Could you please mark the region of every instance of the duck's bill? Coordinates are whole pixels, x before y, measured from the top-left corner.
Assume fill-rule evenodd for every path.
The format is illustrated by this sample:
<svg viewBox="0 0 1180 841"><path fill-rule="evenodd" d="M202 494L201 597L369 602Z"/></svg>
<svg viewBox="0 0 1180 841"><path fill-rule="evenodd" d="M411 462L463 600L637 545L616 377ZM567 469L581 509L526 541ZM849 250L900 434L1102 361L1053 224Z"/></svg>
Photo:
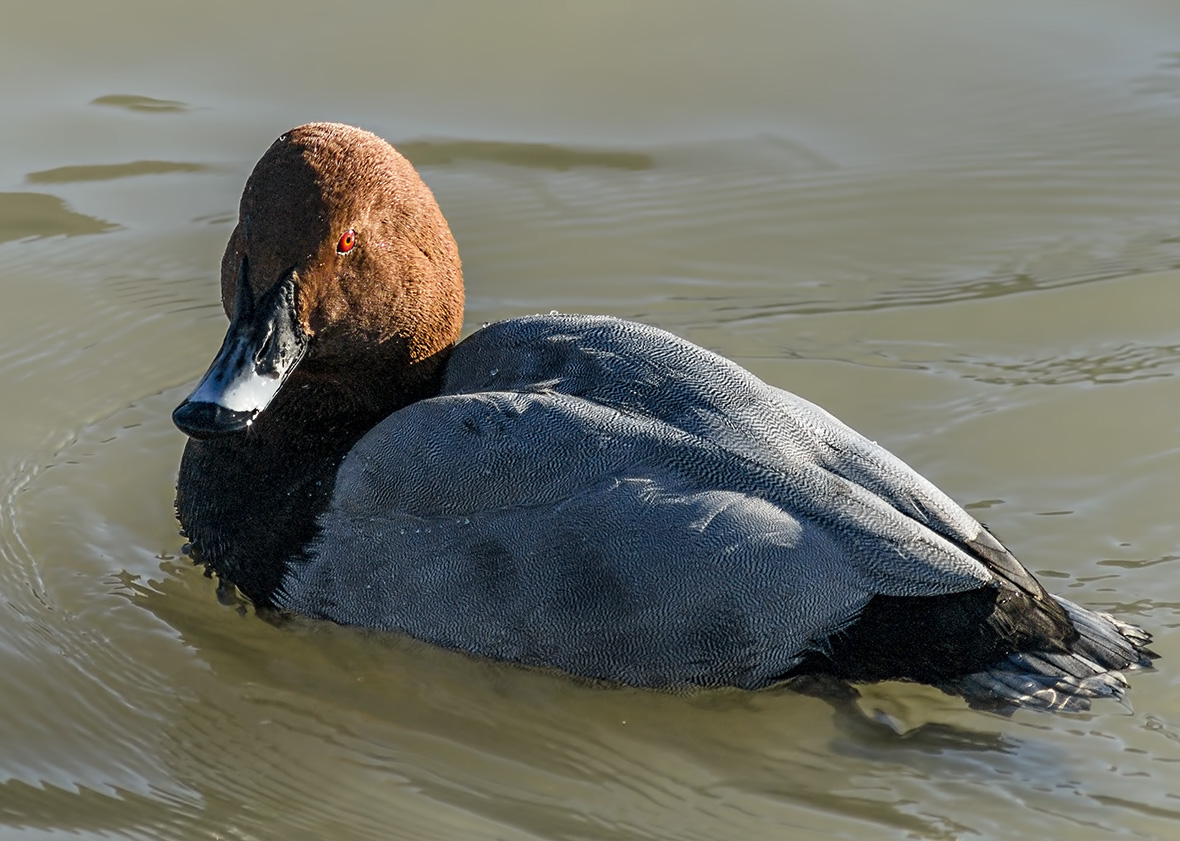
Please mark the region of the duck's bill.
<svg viewBox="0 0 1180 841"><path fill-rule="evenodd" d="M305 354L309 338L297 318L295 302L295 270L291 271L255 302L247 282L248 261L243 257L237 280L234 312L222 346L210 367L191 395L174 410L172 417L177 427L190 437L202 439L239 433L247 429L277 394L283 383Z"/></svg>

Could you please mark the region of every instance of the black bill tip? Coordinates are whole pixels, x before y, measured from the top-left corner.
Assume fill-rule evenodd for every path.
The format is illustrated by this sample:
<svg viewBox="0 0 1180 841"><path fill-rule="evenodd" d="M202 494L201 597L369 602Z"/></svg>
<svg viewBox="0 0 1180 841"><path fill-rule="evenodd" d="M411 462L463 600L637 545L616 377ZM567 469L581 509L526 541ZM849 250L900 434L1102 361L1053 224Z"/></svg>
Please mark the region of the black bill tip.
<svg viewBox="0 0 1180 841"><path fill-rule="evenodd" d="M172 420L179 429L191 438L202 440L237 434L246 430L258 412L231 410L217 404L202 401L196 402L186 400L177 407L172 414Z"/></svg>

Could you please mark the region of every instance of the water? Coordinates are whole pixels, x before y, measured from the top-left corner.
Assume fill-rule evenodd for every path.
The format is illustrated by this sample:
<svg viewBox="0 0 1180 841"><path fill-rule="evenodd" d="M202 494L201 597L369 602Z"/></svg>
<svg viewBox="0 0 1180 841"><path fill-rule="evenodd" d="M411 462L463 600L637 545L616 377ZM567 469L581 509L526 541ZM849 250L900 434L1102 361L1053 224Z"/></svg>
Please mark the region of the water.
<svg viewBox="0 0 1180 841"><path fill-rule="evenodd" d="M1175 838L1180 832L1180 731L1176 493L1180 342L1180 7L1167 2L806 2L468 3L64 4L5 8L0 35L0 290L0 675L0 838L321 839ZM1145 625L1157 635L1160 671L1133 676L1133 713L1111 703L1085 716L986 716L926 687L892 684L866 688L861 716L784 692L669 695L597 687L309 622L278 629L215 597L216 585L183 559L170 504L182 440L167 416L211 358L224 328L215 275L245 175L276 134L315 118L359 123L404 148L436 193L461 246L469 289L468 330L497 317L554 310L610 313L647 320L737 359L768 380L815 400L902 456L985 520L1054 591Z"/></svg>

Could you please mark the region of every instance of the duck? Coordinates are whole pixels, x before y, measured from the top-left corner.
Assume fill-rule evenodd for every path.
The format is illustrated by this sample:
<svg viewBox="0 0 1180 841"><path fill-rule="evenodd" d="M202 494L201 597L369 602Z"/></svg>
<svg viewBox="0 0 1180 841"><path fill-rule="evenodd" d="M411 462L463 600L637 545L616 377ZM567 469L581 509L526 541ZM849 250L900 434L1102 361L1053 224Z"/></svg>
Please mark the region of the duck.
<svg viewBox="0 0 1180 841"><path fill-rule="evenodd" d="M188 437L178 473L176 509L190 556L262 611L391 632L471 655L613 684L667 690L713 686L755 690L813 677L848 684L895 680L928 684L985 709L1085 710L1096 699L1124 697L1127 670L1151 666L1150 634L1135 625L1050 594L993 534L909 465L809 401L764 382L730 360L653 326L605 316L550 313L516 317L483 326L462 340L464 276L455 240L433 195L408 160L377 135L345 124L311 122L279 135L249 175L221 264L220 294L229 327L210 367L171 418Z"/></svg>

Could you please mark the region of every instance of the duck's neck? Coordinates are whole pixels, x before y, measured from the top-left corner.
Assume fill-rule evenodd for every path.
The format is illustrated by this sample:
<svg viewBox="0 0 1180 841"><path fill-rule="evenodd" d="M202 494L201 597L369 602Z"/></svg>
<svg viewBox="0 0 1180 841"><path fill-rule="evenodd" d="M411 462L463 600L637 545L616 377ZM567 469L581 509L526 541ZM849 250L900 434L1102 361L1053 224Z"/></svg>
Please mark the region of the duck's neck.
<svg viewBox="0 0 1180 841"><path fill-rule="evenodd" d="M236 586L258 606L269 605L288 563L298 558L317 532L317 517L329 505L339 464L358 439L390 412L437 392L435 377L424 379L411 387L388 388L382 399L359 402L320 380L291 378L271 405L245 433L211 440L190 440L186 446L179 471L176 506L183 533L190 542L192 558Z"/></svg>

